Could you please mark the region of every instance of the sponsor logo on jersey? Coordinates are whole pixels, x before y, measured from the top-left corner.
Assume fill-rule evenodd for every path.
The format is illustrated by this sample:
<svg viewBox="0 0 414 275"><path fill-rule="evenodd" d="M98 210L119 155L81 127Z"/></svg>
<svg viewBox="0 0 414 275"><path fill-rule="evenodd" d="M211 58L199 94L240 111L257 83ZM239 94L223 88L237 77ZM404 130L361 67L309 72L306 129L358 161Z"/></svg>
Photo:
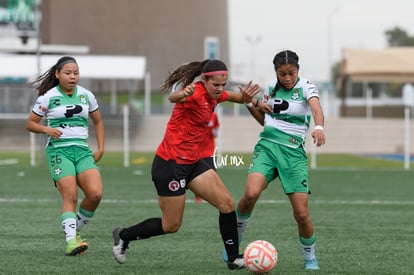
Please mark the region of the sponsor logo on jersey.
<svg viewBox="0 0 414 275"><path fill-rule="evenodd" d="M47 110L47 108L43 106L39 105L38 109L43 113L45 113Z"/></svg>
<svg viewBox="0 0 414 275"><path fill-rule="evenodd" d="M289 140L289 142L294 144L298 144L300 142L298 140L292 137L290 137Z"/></svg>
<svg viewBox="0 0 414 275"><path fill-rule="evenodd" d="M52 107L53 106L60 106L61 104L60 99L52 99L50 103Z"/></svg>

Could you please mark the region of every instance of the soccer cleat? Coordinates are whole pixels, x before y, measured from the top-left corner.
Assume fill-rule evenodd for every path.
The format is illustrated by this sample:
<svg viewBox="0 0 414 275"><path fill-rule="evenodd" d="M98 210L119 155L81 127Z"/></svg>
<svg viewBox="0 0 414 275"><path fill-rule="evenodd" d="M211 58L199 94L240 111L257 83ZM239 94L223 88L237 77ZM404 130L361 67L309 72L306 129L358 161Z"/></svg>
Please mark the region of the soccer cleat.
<svg viewBox="0 0 414 275"><path fill-rule="evenodd" d="M124 242L120 237L120 233L123 229L124 228L117 227L112 231L114 243L113 246L112 253L115 259L118 263L122 264L125 262L126 258L126 250L128 247L128 242Z"/></svg>
<svg viewBox="0 0 414 275"><path fill-rule="evenodd" d="M246 267L244 257L243 259L243 255L239 255L233 260L235 261L229 262L227 260L227 265L230 270L242 269Z"/></svg>
<svg viewBox="0 0 414 275"><path fill-rule="evenodd" d="M305 260L304 262L304 266L305 270L318 270L320 269L318 265L318 262L316 258L309 260Z"/></svg>
<svg viewBox="0 0 414 275"><path fill-rule="evenodd" d="M80 231L76 231L76 240L80 243L86 243L88 245L87 241L85 240L87 239L82 239L80 235ZM87 252L83 251L78 254L81 254L82 255L86 253Z"/></svg>
<svg viewBox="0 0 414 275"><path fill-rule="evenodd" d="M80 242L75 238L68 240L65 255L68 256L74 256L82 253L88 249L88 244L85 242Z"/></svg>
<svg viewBox="0 0 414 275"><path fill-rule="evenodd" d="M221 254L223 261L227 262L228 258L226 249L223 249Z"/></svg>
<svg viewBox="0 0 414 275"><path fill-rule="evenodd" d="M86 239L82 239L80 235L80 231L76 231L76 240L81 243L87 243Z"/></svg>

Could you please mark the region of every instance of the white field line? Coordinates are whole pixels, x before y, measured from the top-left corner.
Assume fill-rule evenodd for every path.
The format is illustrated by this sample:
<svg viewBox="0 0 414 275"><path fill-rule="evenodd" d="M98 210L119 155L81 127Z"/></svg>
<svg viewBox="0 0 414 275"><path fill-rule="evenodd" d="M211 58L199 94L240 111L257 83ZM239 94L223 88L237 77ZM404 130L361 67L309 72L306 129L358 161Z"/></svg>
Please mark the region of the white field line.
<svg viewBox="0 0 414 275"><path fill-rule="evenodd" d="M0 166L9 165L17 164L18 163L18 159L2 159L4 160L0 160Z"/></svg>
<svg viewBox="0 0 414 275"><path fill-rule="evenodd" d="M414 201L387 200L311 200L310 204L341 205L414 205ZM60 199L41 199L19 198L0 198L0 203L43 203L60 202ZM103 199L101 203L118 204L157 204L158 200L154 199L146 200L129 200L107 199ZM287 200L260 200L256 203L263 204L286 204L290 202ZM194 203L194 199L187 199L185 203Z"/></svg>

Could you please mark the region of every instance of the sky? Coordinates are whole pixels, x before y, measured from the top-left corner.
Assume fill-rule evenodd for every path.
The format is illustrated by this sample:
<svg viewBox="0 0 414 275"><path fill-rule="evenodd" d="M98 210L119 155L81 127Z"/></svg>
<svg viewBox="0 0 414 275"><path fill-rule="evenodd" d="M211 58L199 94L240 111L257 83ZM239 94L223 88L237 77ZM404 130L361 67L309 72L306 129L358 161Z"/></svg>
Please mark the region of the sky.
<svg viewBox="0 0 414 275"><path fill-rule="evenodd" d="M272 63L273 57L277 52L288 49L296 52L299 56L300 71L299 75L316 83L328 80L330 65L342 59L342 49L347 48L380 49L387 47L385 31L398 27L407 32L409 36L414 36L414 0L406 0L293 0L289 1L271 0L228 0L229 19L230 73L233 80L245 82L252 79L262 85L268 83L275 75Z"/></svg>

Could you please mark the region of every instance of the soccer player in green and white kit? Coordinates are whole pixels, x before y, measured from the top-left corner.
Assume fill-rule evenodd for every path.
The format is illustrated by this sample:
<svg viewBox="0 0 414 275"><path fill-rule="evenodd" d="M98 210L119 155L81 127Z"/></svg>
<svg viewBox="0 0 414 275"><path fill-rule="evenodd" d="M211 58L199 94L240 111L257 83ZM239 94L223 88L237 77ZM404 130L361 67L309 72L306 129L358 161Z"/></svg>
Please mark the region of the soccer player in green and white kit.
<svg viewBox="0 0 414 275"><path fill-rule="evenodd" d="M290 201L298 229L299 240L304 259L304 267L307 271L320 269L315 254L315 238L313 225L308 208L308 197L310 193L308 180L307 157L305 150L305 140L312 116L316 126L311 134L317 147L325 144L324 126L324 116L320 105L317 87L306 79L298 76L299 66L299 58L294 52L287 50L274 55L273 63L277 78L270 84L269 91L265 92L264 101L272 107L272 112L266 113L254 107L258 105L258 101L251 96L248 102L244 93L247 108L257 121L265 126L253 151L252 163L248 171L247 181L244 194L238 203L237 210L239 240L241 240L241 235L246 229L248 220L259 197L262 192L270 182L279 177L284 191ZM223 254L223 259L227 255Z"/></svg>
<svg viewBox="0 0 414 275"><path fill-rule="evenodd" d="M93 216L102 198L103 190L101 175L95 163L100 160L104 152L104 126L96 99L92 92L78 85L79 77L79 70L76 60L72 57L64 56L53 66L31 84L38 84L39 95L27 121L26 127L29 132L48 134L48 139L46 149L46 156L50 173L57 189L62 196L61 214L60 218L67 242L65 254L71 256L83 253L88 247L88 243L80 238L79 231ZM93 154L88 144L88 121L89 115L93 121L97 142L98 151ZM76 213L78 198L78 186L85 194ZM47 120L47 125L40 123L43 117Z"/></svg>

